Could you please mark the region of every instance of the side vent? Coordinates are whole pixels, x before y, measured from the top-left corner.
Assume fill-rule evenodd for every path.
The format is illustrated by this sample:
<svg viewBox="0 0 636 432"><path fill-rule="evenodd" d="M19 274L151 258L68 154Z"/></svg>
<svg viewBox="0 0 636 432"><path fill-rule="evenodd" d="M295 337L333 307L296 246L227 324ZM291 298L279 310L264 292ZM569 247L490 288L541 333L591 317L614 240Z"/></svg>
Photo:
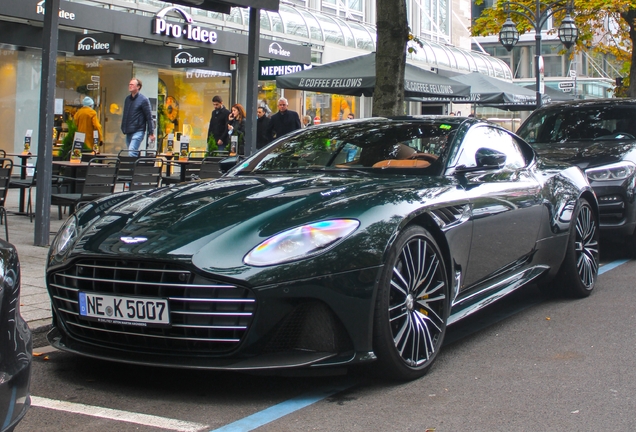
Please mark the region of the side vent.
<svg viewBox="0 0 636 432"><path fill-rule="evenodd" d="M440 208L431 211L430 213L433 217L438 225L442 228L447 226L452 225L460 221L464 215L468 210L468 205L461 205L457 206L452 206Z"/></svg>

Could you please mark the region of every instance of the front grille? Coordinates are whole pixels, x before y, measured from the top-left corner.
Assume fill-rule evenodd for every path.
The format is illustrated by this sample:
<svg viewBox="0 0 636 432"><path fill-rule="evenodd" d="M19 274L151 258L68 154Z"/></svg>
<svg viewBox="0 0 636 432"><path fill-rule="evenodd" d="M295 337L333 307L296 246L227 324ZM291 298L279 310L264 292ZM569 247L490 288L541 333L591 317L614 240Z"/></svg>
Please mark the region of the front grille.
<svg viewBox="0 0 636 432"><path fill-rule="evenodd" d="M79 340L107 347L159 353L177 352L195 354L211 353L216 354L227 352L236 348L246 334L254 314L256 302L253 292L245 288L207 279L178 264L137 261L93 260L80 260L70 267L48 275L48 285L53 304L58 315L71 335ZM79 291L90 293L168 299L171 327L141 327L84 320L79 316Z"/></svg>

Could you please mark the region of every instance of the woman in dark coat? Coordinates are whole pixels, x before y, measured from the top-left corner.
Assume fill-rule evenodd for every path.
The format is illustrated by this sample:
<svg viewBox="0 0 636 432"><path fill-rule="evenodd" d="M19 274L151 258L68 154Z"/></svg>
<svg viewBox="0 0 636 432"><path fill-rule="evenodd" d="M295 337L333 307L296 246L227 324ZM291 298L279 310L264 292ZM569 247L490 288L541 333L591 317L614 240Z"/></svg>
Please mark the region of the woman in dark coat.
<svg viewBox="0 0 636 432"><path fill-rule="evenodd" d="M228 118L228 132L230 139L230 153L234 153L243 154L244 150L245 124L245 116L246 118L245 110L241 104L236 104L231 107L231 111ZM237 144L233 143L236 139Z"/></svg>

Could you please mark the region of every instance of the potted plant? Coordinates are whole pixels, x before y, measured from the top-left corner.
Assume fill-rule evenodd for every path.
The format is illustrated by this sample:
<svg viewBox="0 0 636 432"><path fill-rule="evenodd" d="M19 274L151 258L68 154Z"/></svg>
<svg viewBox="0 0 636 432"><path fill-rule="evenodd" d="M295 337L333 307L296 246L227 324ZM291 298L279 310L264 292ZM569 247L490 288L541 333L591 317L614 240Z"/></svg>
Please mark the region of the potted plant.
<svg viewBox="0 0 636 432"><path fill-rule="evenodd" d="M207 152L209 156L215 156L218 149L217 141L213 134L212 133L208 139L207 146Z"/></svg>

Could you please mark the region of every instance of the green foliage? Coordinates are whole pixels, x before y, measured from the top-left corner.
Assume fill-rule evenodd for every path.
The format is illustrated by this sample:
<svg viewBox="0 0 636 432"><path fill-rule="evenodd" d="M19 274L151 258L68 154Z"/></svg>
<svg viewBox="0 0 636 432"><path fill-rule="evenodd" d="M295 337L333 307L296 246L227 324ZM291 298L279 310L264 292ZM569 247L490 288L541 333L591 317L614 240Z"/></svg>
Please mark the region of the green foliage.
<svg viewBox="0 0 636 432"><path fill-rule="evenodd" d="M635 41L631 37L636 38L636 2L632 0L576 0L572 16L579 31L579 37L574 51L584 51L588 54L598 54L606 56L605 61L615 59L615 65L624 75L631 74L632 52ZM497 35L507 17L504 9L505 1L498 0L493 7L485 8L479 18L475 19L471 31L473 36ZM536 15L536 0L521 0L510 3L511 18L516 24L520 34L534 30L533 23L534 16L527 18L519 14ZM554 28L549 32L556 35L557 29L565 15L565 11L561 10L553 15ZM483 4L483 0L476 0L477 5ZM608 21L619 25L610 24L608 29ZM545 8L545 3L540 4ZM544 8L539 12L544 13ZM562 54L566 52L564 47Z"/></svg>
<svg viewBox="0 0 636 432"><path fill-rule="evenodd" d="M167 123L168 121L166 110L164 104L159 104L158 109L158 131L157 133L160 140L164 138Z"/></svg>
<svg viewBox="0 0 636 432"><path fill-rule="evenodd" d="M407 48L407 52L410 54L418 52L417 51L416 47L413 45L416 45L420 47L420 48L424 48L424 44L422 40L412 33L410 27L409 30Z"/></svg>
<svg viewBox="0 0 636 432"><path fill-rule="evenodd" d="M210 134L210 137L208 138L207 147L207 151L208 155L215 155L218 150L217 140L216 139L213 134Z"/></svg>
<svg viewBox="0 0 636 432"><path fill-rule="evenodd" d="M72 149L74 135L77 130L77 126L73 119L69 118L66 122L68 130L65 136L62 141L62 144L60 152L62 160L66 160L70 158L70 153Z"/></svg>
<svg viewBox="0 0 636 432"><path fill-rule="evenodd" d="M60 154L62 158L62 160L66 160L70 159L70 154L72 150L74 136L77 131L77 126L73 119L69 118L66 122L68 129L68 131L62 141L62 145L60 150ZM92 151L92 149L84 143L82 152L88 152Z"/></svg>

